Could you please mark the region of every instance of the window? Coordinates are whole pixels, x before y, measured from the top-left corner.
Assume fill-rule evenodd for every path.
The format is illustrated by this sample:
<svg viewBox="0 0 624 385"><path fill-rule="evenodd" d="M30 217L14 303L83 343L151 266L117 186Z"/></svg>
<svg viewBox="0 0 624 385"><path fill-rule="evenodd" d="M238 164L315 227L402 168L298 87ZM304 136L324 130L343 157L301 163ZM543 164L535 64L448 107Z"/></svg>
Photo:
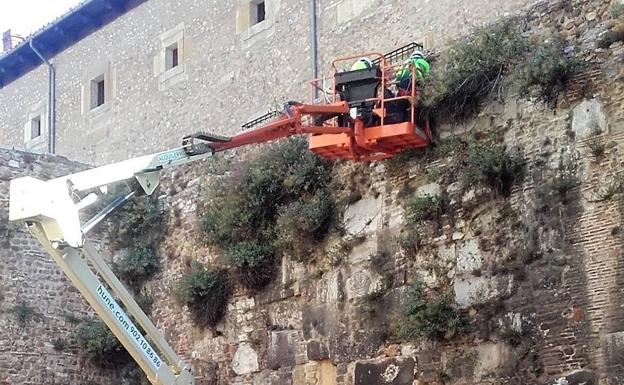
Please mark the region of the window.
<svg viewBox="0 0 624 385"><path fill-rule="evenodd" d="M236 33L240 36L244 49L250 48L259 42L275 34L275 24L276 18L279 18L279 10L280 4L284 1L260 0L238 0L239 4L236 11Z"/></svg>
<svg viewBox="0 0 624 385"><path fill-rule="evenodd" d="M266 18L266 12L265 1L262 1L256 2L255 1L251 3L251 25L254 25L259 23L265 20Z"/></svg>
<svg viewBox="0 0 624 385"><path fill-rule="evenodd" d="M159 36L160 42L159 48L154 60L154 75L158 77L158 87L161 91L180 83L188 78L186 71L186 54L188 53L189 47L186 42L191 40L185 36L185 27L183 22L164 32Z"/></svg>
<svg viewBox="0 0 624 385"><path fill-rule="evenodd" d="M47 123L47 113L45 101L40 101L31 107L29 113L25 116L23 130L24 148L30 151L46 151Z"/></svg>
<svg viewBox="0 0 624 385"><path fill-rule="evenodd" d="M30 122L30 140L40 137L42 132L41 119L41 115L32 118Z"/></svg>
<svg viewBox="0 0 624 385"><path fill-rule="evenodd" d="M177 67L179 63L179 55L178 42L176 42L166 48L165 57L165 70L168 70Z"/></svg>
<svg viewBox="0 0 624 385"><path fill-rule="evenodd" d="M91 102L90 106L92 110L106 103L106 94L105 79L103 74L91 80L90 86L91 90Z"/></svg>

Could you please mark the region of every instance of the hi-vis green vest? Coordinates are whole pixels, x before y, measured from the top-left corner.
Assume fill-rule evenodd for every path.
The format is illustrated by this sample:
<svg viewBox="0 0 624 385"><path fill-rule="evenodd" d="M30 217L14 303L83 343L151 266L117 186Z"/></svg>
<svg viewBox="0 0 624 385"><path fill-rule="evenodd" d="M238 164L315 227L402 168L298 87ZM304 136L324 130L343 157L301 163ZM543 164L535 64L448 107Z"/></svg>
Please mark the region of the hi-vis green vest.
<svg viewBox="0 0 624 385"><path fill-rule="evenodd" d="M420 58L415 60L411 60L405 65L398 70L396 76L396 81L400 82L411 76L411 72L412 70L410 64L414 65L416 74L418 81L422 83L426 77L430 72L430 65L424 58Z"/></svg>

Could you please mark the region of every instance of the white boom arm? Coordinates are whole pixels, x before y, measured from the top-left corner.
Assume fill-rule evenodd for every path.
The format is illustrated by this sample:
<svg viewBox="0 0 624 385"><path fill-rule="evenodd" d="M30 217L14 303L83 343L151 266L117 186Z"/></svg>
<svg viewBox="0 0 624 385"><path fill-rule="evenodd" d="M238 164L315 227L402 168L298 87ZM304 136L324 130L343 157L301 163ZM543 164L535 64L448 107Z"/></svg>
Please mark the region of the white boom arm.
<svg viewBox="0 0 624 385"><path fill-rule="evenodd" d="M155 385L194 385L194 378L189 367L180 359L165 340L162 334L147 317L91 244L85 240L85 234L94 226L93 221L82 226L79 218L80 210L95 202L97 196L92 193L81 199L79 195L97 188L102 189L111 184L136 179L147 195L152 194L159 183L159 174L161 170L212 156L210 148L201 143L124 161L45 181L30 177L19 178L11 181L9 219L26 223L28 228L61 268L146 374L150 382ZM146 331L147 340L132 321L131 317ZM102 277L113 294L99 281L98 275ZM123 303L124 309L116 302L115 297Z"/></svg>

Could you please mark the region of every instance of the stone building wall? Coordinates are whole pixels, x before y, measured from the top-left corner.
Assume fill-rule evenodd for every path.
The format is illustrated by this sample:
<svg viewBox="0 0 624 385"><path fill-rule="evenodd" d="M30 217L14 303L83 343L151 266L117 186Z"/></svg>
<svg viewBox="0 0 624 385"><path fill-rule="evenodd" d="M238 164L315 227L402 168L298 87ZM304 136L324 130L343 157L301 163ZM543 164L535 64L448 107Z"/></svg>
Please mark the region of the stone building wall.
<svg viewBox="0 0 624 385"><path fill-rule="evenodd" d="M33 384L64 384L111 383L119 380L115 371L100 371L81 358L80 351L70 343L72 333L76 328L76 320L90 318L93 313L79 294L48 254L44 252L28 231L8 222L9 194L9 181L17 177L30 176L47 179L83 170L88 166L57 156L39 155L0 148L0 385ZM67 343L63 349L55 349L55 340ZM25 324L17 321L21 313L25 318Z"/></svg>
<svg viewBox="0 0 624 385"><path fill-rule="evenodd" d="M183 135L199 130L233 133L244 123L289 100L308 100L312 93L308 83L311 77L310 26L310 7L308 1L266 0L267 20L248 28L249 0L223 2L183 0L176 3L164 0L150 0L65 50L52 60L57 70L57 153L74 159L96 164L118 160L179 145ZM334 57L374 50L385 52L414 40L424 41L430 47L437 47L449 38L463 35L474 25L493 20L529 4L530 0L496 1L474 0L460 2L412 0L320 0L318 4L319 67L325 71ZM41 151L47 147L43 142L25 144L24 129L31 115L45 111L47 91L47 69L41 66L0 90L0 128L3 133L0 144ZM90 81L103 74L107 83L106 104L90 111ZM166 46L179 43L180 66L163 74Z"/></svg>

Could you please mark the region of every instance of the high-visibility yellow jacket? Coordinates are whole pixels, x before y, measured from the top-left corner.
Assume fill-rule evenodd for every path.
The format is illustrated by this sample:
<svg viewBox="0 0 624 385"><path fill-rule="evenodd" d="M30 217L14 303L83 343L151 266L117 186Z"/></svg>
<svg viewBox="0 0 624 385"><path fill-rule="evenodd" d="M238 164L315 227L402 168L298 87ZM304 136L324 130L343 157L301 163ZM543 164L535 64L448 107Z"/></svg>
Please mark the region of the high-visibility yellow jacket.
<svg viewBox="0 0 624 385"><path fill-rule="evenodd" d="M412 66L414 66L418 82L420 83L424 82L425 78L429 75L430 71L430 65L423 57L418 59L412 59L398 70L396 76L396 80L401 84L406 84L408 79L412 76Z"/></svg>

